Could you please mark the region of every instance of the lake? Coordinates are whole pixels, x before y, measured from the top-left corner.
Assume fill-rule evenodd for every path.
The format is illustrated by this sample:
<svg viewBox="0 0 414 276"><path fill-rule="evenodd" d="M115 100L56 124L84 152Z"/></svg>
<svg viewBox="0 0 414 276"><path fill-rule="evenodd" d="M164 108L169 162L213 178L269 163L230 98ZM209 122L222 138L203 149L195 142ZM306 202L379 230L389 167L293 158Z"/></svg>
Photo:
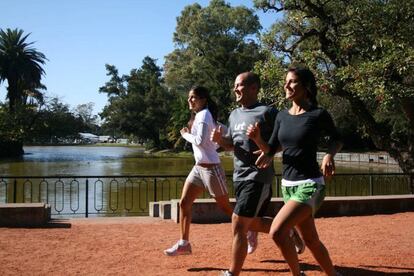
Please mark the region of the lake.
<svg viewBox="0 0 414 276"><path fill-rule="evenodd" d="M68 176L77 176L81 175L88 176L115 175L148 174L187 174L195 162L191 154L187 156L175 156L161 157L145 154L143 148L135 147L109 146L31 146L24 147L25 153L23 157L16 159L7 159L0 160L0 176L53 176L57 175ZM337 161L337 173L388 173L401 172L398 166L392 165L351 162L342 163ZM232 156L223 156L222 160L226 173L231 174L233 167ZM275 161L275 167L276 173L281 173L281 165L280 161Z"/></svg>

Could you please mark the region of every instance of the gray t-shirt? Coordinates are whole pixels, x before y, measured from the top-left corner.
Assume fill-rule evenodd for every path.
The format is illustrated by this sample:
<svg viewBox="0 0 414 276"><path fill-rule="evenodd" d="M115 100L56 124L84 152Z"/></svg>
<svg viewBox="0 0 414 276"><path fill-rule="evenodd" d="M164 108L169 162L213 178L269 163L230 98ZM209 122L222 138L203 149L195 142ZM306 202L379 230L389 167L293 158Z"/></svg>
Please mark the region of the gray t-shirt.
<svg viewBox="0 0 414 276"><path fill-rule="evenodd" d="M229 118L229 127L226 137L232 140L234 147L234 166L233 181L240 181L251 180L267 184L271 184L274 176L274 168L272 163L268 168L260 169L254 164L259 156L252 153L258 149L258 146L251 140L247 137L246 132L247 128L250 124L254 125L258 121L262 138L267 142L272 134L277 110L273 108L260 103L257 103L249 107L241 107L232 111Z"/></svg>

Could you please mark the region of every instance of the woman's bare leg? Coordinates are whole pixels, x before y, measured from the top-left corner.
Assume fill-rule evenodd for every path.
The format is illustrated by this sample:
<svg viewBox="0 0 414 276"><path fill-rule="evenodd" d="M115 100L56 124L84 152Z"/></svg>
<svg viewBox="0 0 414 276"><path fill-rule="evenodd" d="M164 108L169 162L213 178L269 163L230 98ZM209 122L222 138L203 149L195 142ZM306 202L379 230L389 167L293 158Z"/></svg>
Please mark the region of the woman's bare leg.
<svg viewBox="0 0 414 276"><path fill-rule="evenodd" d="M215 197L215 200L220 209L225 213L231 218L232 216L233 211L233 207L231 205L229 201L229 199L228 195L222 195L224 196Z"/></svg>
<svg viewBox="0 0 414 276"><path fill-rule="evenodd" d="M310 206L303 204L290 200L283 206L277 214L273 221L269 234L281 251L290 268L292 275L300 275L300 269L298 257L294 244L292 240L289 235L292 228L300 222L312 215L312 211Z"/></svg>
<svg viewBox="0 0 414 276"><path fill-rule="evenodd" d="M192 207L193 203L198 196L203 192L204 189L189 182L185 182L180 202L180 221L181 235L181 239L189 241L190 226L192 217Z"/></svg>
<svg viewBox="0 0 414 276"><path fill-rule="evenodd" d="M298 224L298 228L301 233L306 245L312 253L314 257L324 271L328 275L337 275L328 252L326 248L319 238L316 228L314 218L311 216Z"/></svg>

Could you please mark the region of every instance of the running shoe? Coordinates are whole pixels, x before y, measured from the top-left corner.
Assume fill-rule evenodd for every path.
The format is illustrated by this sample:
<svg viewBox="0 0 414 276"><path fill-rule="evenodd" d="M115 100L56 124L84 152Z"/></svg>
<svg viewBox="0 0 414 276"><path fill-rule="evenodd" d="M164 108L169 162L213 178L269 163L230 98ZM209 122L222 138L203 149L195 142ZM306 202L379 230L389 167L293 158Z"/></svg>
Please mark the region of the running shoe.
<svg viewBox="0 0 414 276"><path fill-rule="evenodd" d="M252 254L257 248L258 244L258 232L252 231L248 231L247 233L248 247L247 252L248 254Z"/></svg>
<svg viewBox="0 0 414 276"><path fill-rule="evenodd" d="M293 228L290 233L290 237L291 237L295 245L295 247L297 254L302 254L305 250L305 246L304 242L300 236L299 235L295 228Z"/></svg>
<svg viewBox="0 0 414 276"><path fill-rule="evenodd" d="M188 241L186 245L180 245L179 241L170 248L166 250L164 250L164 254L168 256L189 255L192 253L191 245Z"/></svg>
<svg viewBox="0 0 414 276"><path fill-rule="evenodd" d="M226 271L221 271L219 275L220 276L233 276L233 272L232 274L229 270L224 270Z"/></svg>

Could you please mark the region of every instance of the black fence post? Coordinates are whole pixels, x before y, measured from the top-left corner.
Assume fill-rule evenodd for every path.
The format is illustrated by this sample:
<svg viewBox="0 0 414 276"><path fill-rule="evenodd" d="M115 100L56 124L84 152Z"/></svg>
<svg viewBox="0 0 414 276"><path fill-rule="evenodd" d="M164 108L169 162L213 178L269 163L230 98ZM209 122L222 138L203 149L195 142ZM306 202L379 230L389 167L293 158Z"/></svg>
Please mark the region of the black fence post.
<svg viewBox="0 0 414 276"><path fill-rule="evenodd" d="M155 176L154 179L154 196L153 201L156 202L157 202L157 180Z"/></svg>
<svg viewBox="0 0 414 276"><path fill-rule="evenodd" d="M414 194L414 174L410 174L410 181L411 193Z"/></svg>
<svg viewBox="0 0 414 276"><path fill-rule="evenodd" d="M370 173L369 178L369 193L372 197L374 194L374 188L373 177Z"/></svg>
<svg viewBox="0 0 414 276"><path fill-rule="evenodd" d="M89 203L88 205L89 191L89 182L87 178L86 180L85 195L85 217L88 218L88 207Z"/></svg>
<svg viewBox="0 0 414 276"><path fill-rule="evenodd" d="M17 179L15 179L13 185L13 203L17 203Z"/></svg>

